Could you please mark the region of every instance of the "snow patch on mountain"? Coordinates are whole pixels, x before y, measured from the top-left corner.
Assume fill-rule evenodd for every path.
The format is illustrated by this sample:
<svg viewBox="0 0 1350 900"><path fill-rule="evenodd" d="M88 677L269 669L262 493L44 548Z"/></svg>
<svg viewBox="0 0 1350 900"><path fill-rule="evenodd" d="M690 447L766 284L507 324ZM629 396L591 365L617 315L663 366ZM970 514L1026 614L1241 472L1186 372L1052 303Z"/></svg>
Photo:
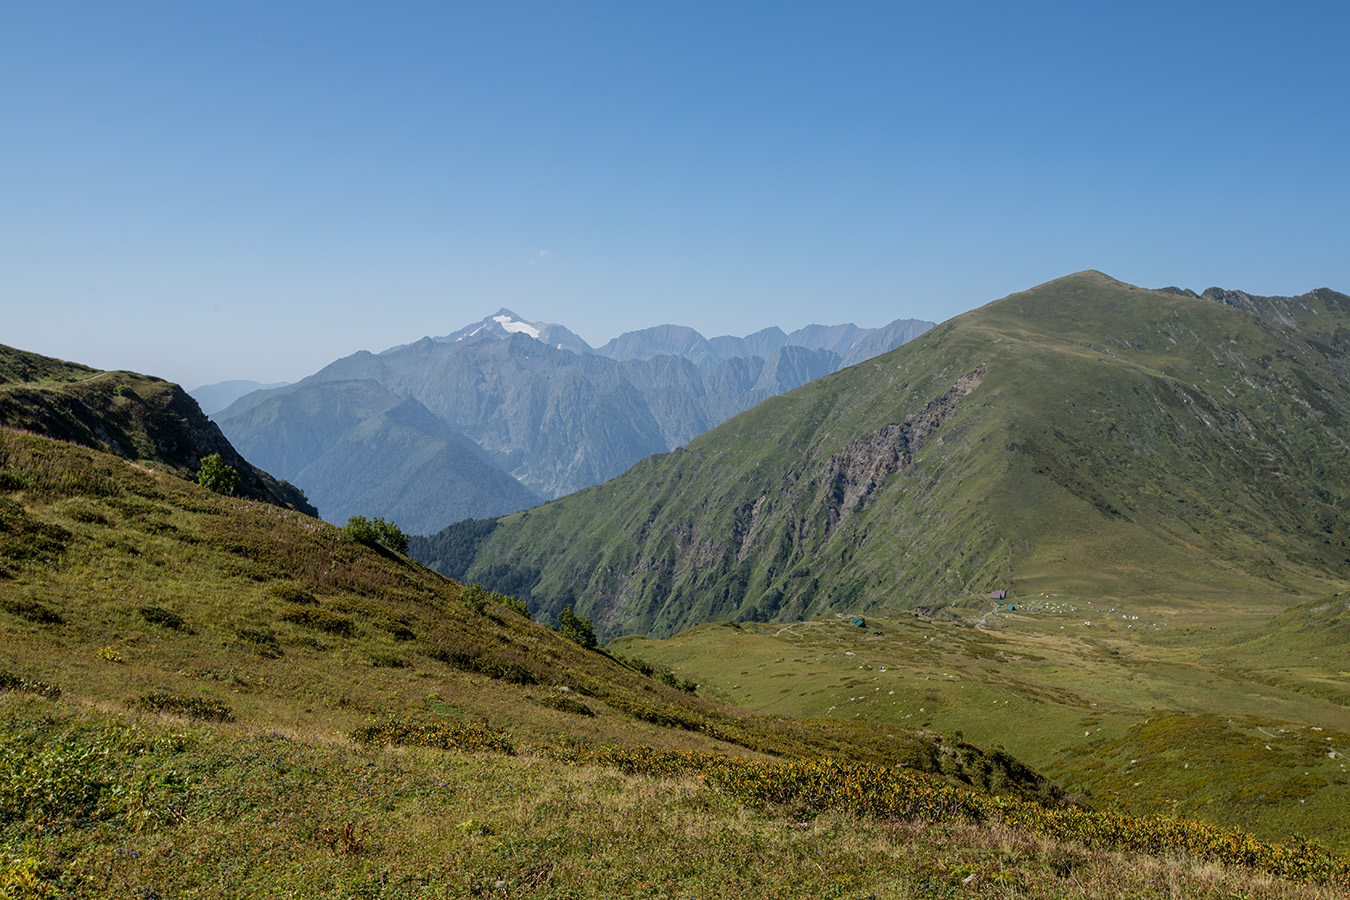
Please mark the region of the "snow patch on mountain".
<svg viewBox="0 0 1350 900"><path fill-rule="evenodd" d="M506 331L511 332L524 333L536 339L540 339L541 332L535 327L525 322L514 320L510 315L498 315L493 317L493 321L499 323Z"/></svg>

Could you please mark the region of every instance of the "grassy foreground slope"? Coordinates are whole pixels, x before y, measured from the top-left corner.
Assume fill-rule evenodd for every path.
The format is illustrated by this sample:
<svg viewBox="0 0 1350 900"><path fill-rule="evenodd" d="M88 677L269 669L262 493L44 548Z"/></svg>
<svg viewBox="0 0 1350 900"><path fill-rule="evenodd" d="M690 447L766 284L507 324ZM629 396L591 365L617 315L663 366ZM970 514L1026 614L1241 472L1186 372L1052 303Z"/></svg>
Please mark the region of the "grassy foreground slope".
<svg viewBox="0 0 1350 900"><path fill-rule="evenodd" d="M673 452L646 460L611 482L484 526L469 522L418 543L413 553L446 571L526 595L546 616L573 602L610 636L633 632L665 636L697 623L727 619L786 622L829 610L940 606L954 598L1005 589L1022 596L1054 589L1131 602L1224 602L1273 610L1345 587L1350 576L1350 519L1343 515L1349 478L1350 298L1328 290L1286 299L1217 294L1210 298L1136 288L1087 271L1006 298L942 324L902 348L765 402Z"/></svg>
<svg viewBox="0 0 1350 900"><path fill-rule="evenodd" d="M0 870L2 896L405 897L539 896L901 897L985 894L1046 897L1175 896L1340 897L1350 864L1313 846L1285 848L1186 823L1146 822L1065 807L1051 786L1006 755L917 731L859 721L797 720L747 714L677 690L579 646L403 558L351 543L338 529L290 510L214 495L174 476L152 473L105 454L8 429L0 433Z"/></svg>

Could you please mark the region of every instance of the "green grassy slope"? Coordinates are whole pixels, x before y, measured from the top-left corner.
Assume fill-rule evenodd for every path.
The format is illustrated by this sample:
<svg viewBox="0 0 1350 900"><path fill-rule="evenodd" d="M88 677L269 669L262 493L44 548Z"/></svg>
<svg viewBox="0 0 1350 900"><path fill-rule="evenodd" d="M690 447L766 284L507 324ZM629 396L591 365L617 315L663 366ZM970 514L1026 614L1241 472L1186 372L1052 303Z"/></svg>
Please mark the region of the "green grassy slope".
<svg viewBox="0 0 1350 900"><path fill-rule="evenodd" d="M227 441L218 427L203 415L197 403L180 386L157 378L124 371L106 372L0 345L0 425L21 429L108 452L140 464L186 478L194 478L202 458L217 453L241 475L236 494L312 514L316 512L301 490L248 463Z"/></svg>
<svg viewBox="0 0 1350 900"><path fill-rule="evenodd" d="M1350 804L1350 694L1346 682L1350 648L1343 632L1346 595L1314 601L1281 614L1236 616L1224 608L1103 606L1090 597L1060 594L995 604L942 609L927 617L892 609L856 628L846 616L775 625L700 626L662 642L633 636L615 640L612 649L670 668L677 677L698 679L701 692L760 712L883 722L961 734L977 743L1002 745L1091 802L1141 815L1181 815L1244 828L1275 841L1311 836L1350 851L1350 825L1338 811Z"/></svg>
<svg viewBox="0 0 1350 900"><path fill-rule="evenodd" d="M1350 298L1325 290L1289 300L1246 300L1253 309L1177 293L1142 290L1088 271L1016 294L938 326L900 349L766 402L673 452L643 461L616 480L500 521L479 543L463 575L525 594L546 616L572 602L608 635L637 632L666 635L700 622L722 619L789 620L828 610L931 606L1001 588L1023 595L1056 589L1136 602L1239 602L1274 609L1342 588L1350 577L1350 521L1342 514L1350 471L1346 417L1350 412ZM453 528L413 548L432 562L465 541Z"/></svg>
<svg viewBox="0 0 1350 900"><path fill-rule="evenodd" d="M735 746L748 753L838 754L885 763L907 762L936 772L945 750L922 733L826 722L791 725L738 713L643 675L509 611L495 601L471 602L459 585L404 557L358 545L335 527L289 510L215 495L179 479L139 469L109 456L29 434L0 430L0 600L1 667L71 693L128 708L160 693L227 707L236 720L333 736L383 720L498 722L520 741L558 738L590 744L641 742L673 750ZM1054 790L1033 777L1024 787L1035 794Z"/></svg>
<svg viewBox="0 0 1350 900"><path fill-rule="evenodd" d="M199 896L416 897L439 896L944 896L978 888L1011 897L1115 897L1123 885L1140 896L1188 897L1235 889L1253 897L1333 897L1350 875L1350 864L1315 848L1283 849L1199 826L1144 822L1062 807L1054 788L1006 754L890 723L752 714L686 693L570 642L400 556L357 545L329 524L274 506L217 496L177 477L36 435L0 428L0 770L0 891L6 897ZM1326 883L1320 888L1274 877L1270 871Z"/></svg>

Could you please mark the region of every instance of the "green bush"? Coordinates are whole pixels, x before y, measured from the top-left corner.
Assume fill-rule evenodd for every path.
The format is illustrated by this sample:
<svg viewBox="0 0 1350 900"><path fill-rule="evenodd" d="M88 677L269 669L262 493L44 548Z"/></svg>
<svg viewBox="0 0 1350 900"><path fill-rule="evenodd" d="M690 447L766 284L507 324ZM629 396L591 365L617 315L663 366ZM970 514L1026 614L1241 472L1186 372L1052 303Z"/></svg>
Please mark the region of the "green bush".
<svg viewBox="0 0 1350 900"><path fill-rule="evenodd" d="M352 735L354 740L377 745L388 744L452 749L468 752L493 752L515 756L515 746L505 733L491 728L487 724L444 722L419 722L403 719L357 729Z"/></svg>
<svg viewBox="0 0 1350 900"><path fill-rule="evenodd" d="M155 606L147 606L139 608L139 614L147 623L159 625L171 630L191 632L182 617L168 610Z"/></svg>
<svg viewBox="0 0 1350 900"><path fill-rule="evenodd" d="M233 713L226 704L218 700L177 695L160 692L146 695L140 698L134 705L147 711L180 715L195 719L225 722L234 721Z"/></svg>
<svg viewBox="0 0 1350 900"><path fill-rule="evenodd" d="M284 652L280 646L276 634L270 629L263 628L257 629L244 627L236 628L236 634L242 642L252 645L262 657L275 659L283 656Z"/></svg>
<svg viewBox="0 0 1350 900"><path fill-rule="evenodd" d="M0 608L19 617L38 624L63 624L65 620L60 614L29 598L6 598L0 601Z"/></svg>
<svg viewBox="0 0 1350 900"><path fill-rule="evenodd" d="M513 597L500 594L493 594L493 599L505 608L517 614L526 619L532 619L526 602Z"/></svg>
<svg viewBox="0 0 1350 900"><path fill-rule="evenodd" d="M350 517L344 529L347 534L358 543L373 547L382 547L398 553L406 553L410 538L395 524L378 517L371 519L359 515Z"/></svg>
<svg viewBox="0 0 1350 900"><path fill-rule="evenodd" d="M272 594L281 600L292 603L306 605L317 605L318 601L314 594L294 584L281 584L273 586L270 590Z"/></svg>
<svg viewBox="0 0 1350 900"><path fill-rule="evenodd" d="M470 583L463 586L461 597L468 606L475 612L483 615L489 602L496 604L527 619L531 618L526 602L498 592L490 592L480 584Z"/></svg>
<svg viewBox="0 0 1350 900"><path fill-rule="evenodd" d="M585 704L568 696L560 694L554 694L543 697L539 702L544 706L572 714L588 717L595 717L595 712Z"/></svg>
<svg viewBox="0 0 1350 900"><path fill-rule="evenodd" d="M565 637L587 648L595 648L598 642L590 619L581 618L574 613L570 604L559 613L559 633Z"/></svg>
<svg viewBox="0 0 1350 900"><path fill-rule="evenodd" d="M0 690L7 691L21 691L36 694L45 698L54 700L60 698L61 694L60 688L43 682L26 679L4 670L0 670Z"/></svg>
<svg viewBox="0 0 1350 900"><path fill-rule="evenodd" d="M479 584L471 583L462 588L461 597L464 601L475 613L484 614L486 607L486 603L490 595L488 591Z"/></svg>
<svg viewBox="0 0 1350 900"><path fill-rule="evenodd" d="M426 655L462 671L473 672L512 684L525 685L538 683L540 678L520 661L467 647L447 648L443 646L427 649Z"/></svg>
<svg viewBox="0 0 1350 900"><path fill-rule="evenodd" d="M285 611L280 617L284 621L344 637L353 637L356 633L355 623L349 618L322 609L308 608L302 608Z"/></svg>
<svg viewBox="0 0 1350 900"><path fill-rule="evenodd" d="M226 463L219 454L215 453L201 459L201 466L198 471L197 480L198 484L218 494L228 495L233 492L239 481L239 474L236 469Z"/></svg>

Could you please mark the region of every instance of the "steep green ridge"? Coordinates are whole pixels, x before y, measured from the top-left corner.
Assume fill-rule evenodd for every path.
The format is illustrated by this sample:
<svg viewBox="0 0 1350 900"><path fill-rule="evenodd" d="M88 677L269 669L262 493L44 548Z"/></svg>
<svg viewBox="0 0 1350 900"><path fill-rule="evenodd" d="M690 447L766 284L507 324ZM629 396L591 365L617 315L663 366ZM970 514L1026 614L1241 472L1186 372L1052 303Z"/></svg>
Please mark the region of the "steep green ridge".
<svg viewBox="0 0 1350 900"><path fill-rule="evenodd" d="M235 492L240 496L316 514L302 491L247 462L231 445L217 426L203 415L197 403L176 384L130 372L105 372L0 345L0 425L26 430L109 452L137 463L188 478L194 477L202 458L217 453L241 475Z"/></svg>
<svg viewBox="0 0 1350 900"><path fill-rule="evenodd" d="M1244 605L1277 607L1341 589L1350 577L1350 521L1343 512L1350 475L1346 417L1350 412L1350 297L1323 289L1294 299L1145 290L1087 271L1016 294L942 324L899 349L767 401L672 453L644 460L619 479L499 521L460 576L509 587L547 615L572 602L610 635L635 632L662 635L715 619L792 620L825 611L945 605L950 599L1004 589L1017 596L1050 589L1107 597L1193 602L1240 597ZM435 564L441 546L465 544L451 529L414 546L414 554Z"/></svg>

